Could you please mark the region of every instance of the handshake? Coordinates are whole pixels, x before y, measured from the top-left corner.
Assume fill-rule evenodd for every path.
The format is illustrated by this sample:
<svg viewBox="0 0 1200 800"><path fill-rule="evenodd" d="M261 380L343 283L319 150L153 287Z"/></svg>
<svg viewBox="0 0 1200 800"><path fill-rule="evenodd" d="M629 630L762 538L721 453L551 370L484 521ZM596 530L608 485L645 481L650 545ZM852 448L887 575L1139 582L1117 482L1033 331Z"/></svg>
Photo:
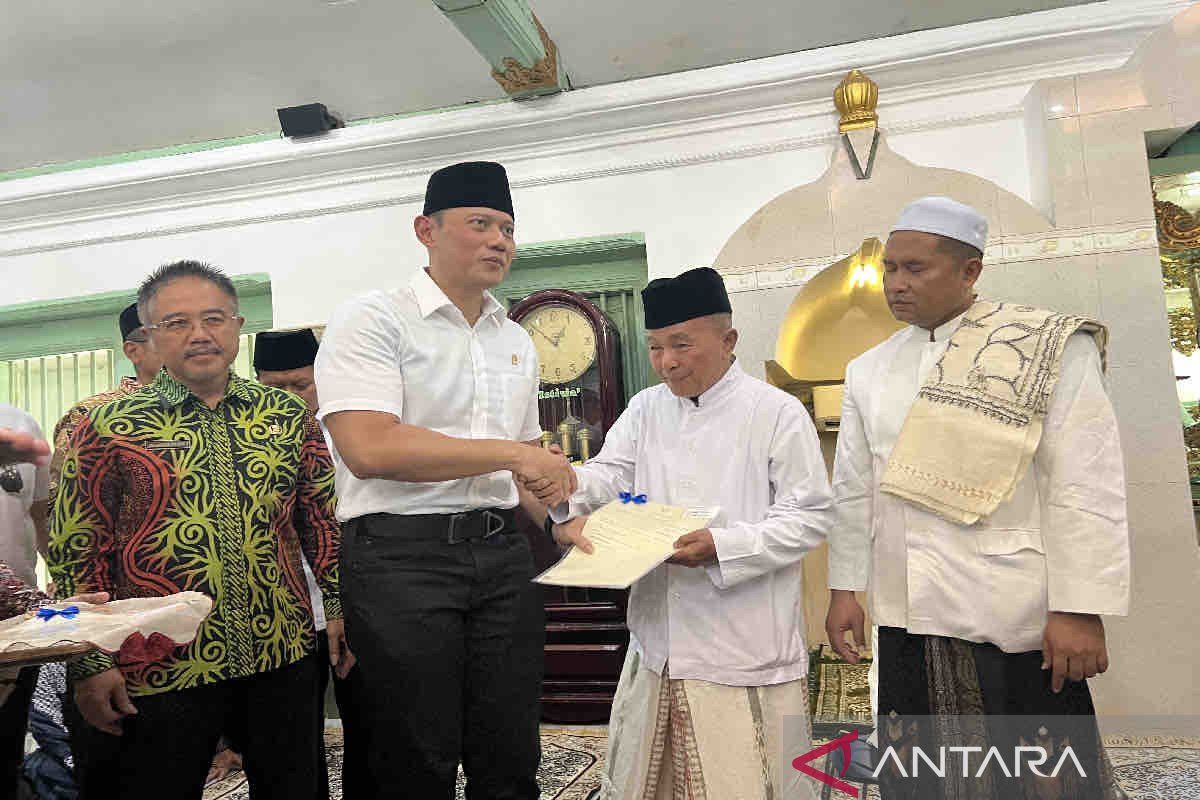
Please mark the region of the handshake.
<svg viewBox="0 0 1200 800"><path fill-rule="evenodd" d="M578 483L575 471L561 449L556 445L552 445L548 448L527 445L522 447L522 452L513 471L514 477L522 487L533 495L543 504L548 507L564 502L577 490Z"/></svg>

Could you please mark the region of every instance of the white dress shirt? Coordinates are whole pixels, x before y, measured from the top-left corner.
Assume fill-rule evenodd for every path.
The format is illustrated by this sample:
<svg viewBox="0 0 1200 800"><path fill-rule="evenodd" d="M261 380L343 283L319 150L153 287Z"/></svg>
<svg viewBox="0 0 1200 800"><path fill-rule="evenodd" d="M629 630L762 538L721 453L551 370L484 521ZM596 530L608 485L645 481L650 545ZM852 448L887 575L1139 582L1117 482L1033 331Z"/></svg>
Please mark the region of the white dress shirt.
<svg viewBox="0 0 1200 800"><path fill-rule="evenodd" d="M482 314L473 326L422 268L405 289L370 292L338 308L327 328L314 366L320 404L319 420L344 410L390 412L402 422L459 438L537 441L541 432L538 414L538 361L533 344L523 328L507 318L504 308L490 293L486 293ZM334 448L339 521L374 513L404 514L453 513L480 508L512 508L519 502L511 472L499 471L475 477L437 482L408 482L355 478Z"/></svg>
<svg viewBox="0 0 1200 800"><path fill-rule="evenodd" d="M581 487L568 503L553 510L556 521L592 511L617 498L623 490L645 495L654 502L686 507L720 506L721 514L711 526L719 563L702 569L664 564L633 584L627 614L632 647L641 652L644 665L660 675L669 659L671 679L696 679L733 686L769 685L797 679L806 674L800 558L823 540L832 518L828 478L815 430L803 405L797 399L748 375L735 363L697 402L676 396L663 384L638 393L606 435L600 454L577 469Z"/></svg>
<svg viewBox="0 0 1200 800"><path fill-rule="evenodd" d="M29 586L36 586L36 532L30 514L32 503L48 499L49 483L49 470L47 465L35 466L29 462L10 466L21 478L22 489L11 493L0 488L0 559L6 563L17 577ZM0 427L27 433L39 439L45 438L36 420L27 412L8 404L0 404Z"/></svg>
<svg viewBox="0 0 1200 800"><path fill-rule="evenodd" d="M837 521L830 535L830 588L870 591L872 615L877 625L905 628L911 632L992 643L1009 652L1039 650L1048 610L1125 615L1129 602L1129 549L1123 464L1115 417L1104 387L1098 350L1090 334L1076 333L1068 339L1033 463L1016 487L1013 496L989 516L968 527L951 522L878 489L880 478L918 391L961 321L961 316L936 329L931 342L929 331L910 326L848 364L834 475Z"/></svg>

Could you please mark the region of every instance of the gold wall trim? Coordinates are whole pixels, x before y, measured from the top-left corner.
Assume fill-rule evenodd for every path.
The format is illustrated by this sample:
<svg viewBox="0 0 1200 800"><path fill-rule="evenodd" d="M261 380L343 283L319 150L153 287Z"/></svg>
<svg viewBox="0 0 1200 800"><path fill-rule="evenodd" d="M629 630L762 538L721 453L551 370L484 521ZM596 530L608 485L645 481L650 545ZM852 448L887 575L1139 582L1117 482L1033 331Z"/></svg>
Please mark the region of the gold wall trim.
<svg viewBox="0 0 1200 800"><path fill-rule="evenodd" d="M1176 250L1200 248L1200 214L1194 214L1173 203L1155 199L1154 204L1157 222L1157 237L1159 245L1165 249Z"/></svg>
<svg viewBox="0 0 1200 800"><path fill-rule="evenodd" d="M506 57L503 62L504 70L493 70L492 76L508 95L524 94L532 90L560 88L558 84L557 48L538 18L534 14L533 19L545 50L545 56L531 67L527 67L512 57Z"/></svg>

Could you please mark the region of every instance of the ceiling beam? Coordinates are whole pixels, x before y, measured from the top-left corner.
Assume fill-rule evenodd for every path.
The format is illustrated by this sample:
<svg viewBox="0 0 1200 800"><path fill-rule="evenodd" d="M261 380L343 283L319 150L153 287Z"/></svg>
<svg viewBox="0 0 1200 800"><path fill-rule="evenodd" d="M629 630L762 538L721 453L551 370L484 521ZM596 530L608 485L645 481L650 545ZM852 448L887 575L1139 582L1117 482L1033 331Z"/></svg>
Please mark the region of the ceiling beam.
<svg viewBox="0 0 1200 800"><path fill-rule="evenodd" d="M511 98L517 99L560 92L570 85L556 46L529 7L527 0L433 0L435 4L492 67L492 76Z"/></svg>

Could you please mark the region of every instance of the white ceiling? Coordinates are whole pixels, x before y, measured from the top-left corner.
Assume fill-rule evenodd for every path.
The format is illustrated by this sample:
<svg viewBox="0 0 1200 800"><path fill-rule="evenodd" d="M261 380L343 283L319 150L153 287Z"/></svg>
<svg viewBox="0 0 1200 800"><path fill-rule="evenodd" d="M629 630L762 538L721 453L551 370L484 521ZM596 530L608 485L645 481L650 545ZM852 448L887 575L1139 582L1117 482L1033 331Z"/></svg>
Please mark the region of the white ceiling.
<svg viewBox="0 0 1200 800"><path fill-rule="evenodd" d="M0 171L278 130L277 107L320 101L350 120L418 111L504 97L484 61L429 0L214 0L199 4L180 0L0 0L0 110ZM582 87L1027 12L1083 4L1088 0L845 0L835 3L801 0L531 0L533 8L558 45L574 86Z"/></svg>

